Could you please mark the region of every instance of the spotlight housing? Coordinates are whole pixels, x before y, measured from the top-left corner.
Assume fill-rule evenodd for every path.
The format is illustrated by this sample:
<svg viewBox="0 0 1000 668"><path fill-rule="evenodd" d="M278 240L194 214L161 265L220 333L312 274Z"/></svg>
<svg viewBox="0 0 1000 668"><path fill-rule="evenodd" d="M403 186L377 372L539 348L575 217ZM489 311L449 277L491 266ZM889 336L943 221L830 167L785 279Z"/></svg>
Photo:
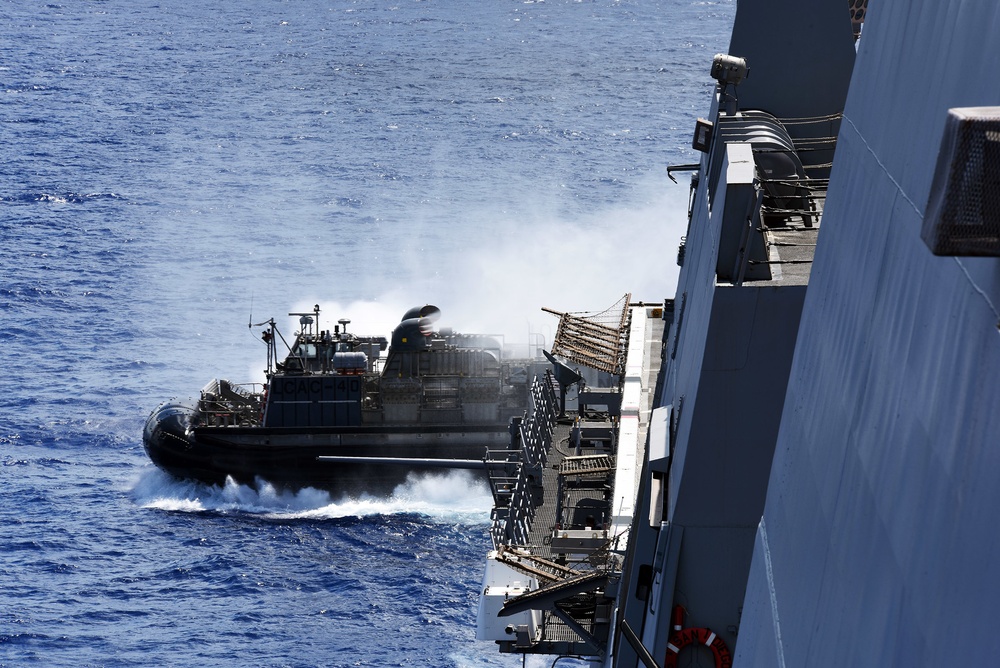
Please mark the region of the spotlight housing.
<svg viewBox="0 0 1000 668"><path fill-rule="evenodd" d="M749 68L746 59L726 54L716 54L714 57L711 72L711 76L724 86L731 84L735 86L740 84L749 74Z"/></svg>

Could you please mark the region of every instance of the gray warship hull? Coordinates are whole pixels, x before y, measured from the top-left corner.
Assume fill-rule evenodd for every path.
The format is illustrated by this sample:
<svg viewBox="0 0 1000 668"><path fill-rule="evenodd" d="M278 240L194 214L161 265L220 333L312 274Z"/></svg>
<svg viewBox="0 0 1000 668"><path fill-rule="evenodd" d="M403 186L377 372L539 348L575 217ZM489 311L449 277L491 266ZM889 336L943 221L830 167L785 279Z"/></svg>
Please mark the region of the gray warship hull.
<svg viewBox="0 0 1000 668"><path fill-rule="evenodd" d="M628 667L993 665L1000 650L995 624L1000 577L996 569L1000 470L1000 187L1000 89L990 83L1000 56L1000 6L990 0L740 1L728 54L720 54L710 70L717 83L712 109L695 125L694 146L701 154L690 187L689 229L677 259L682 265L675 298L663 304L662 369L655 385L638 383L654 397L651 412L635 411L648 437L623 451L624 407L613 467L600 474L612 500L633 511L628 532L592 531L555 547L562 526L539 503L522 512L498 494L494 547L487 559L479 619L480 637L511 653L578 654L596 665ZM620 487L625 457L641 461L637 486ZM525 451L522 467L530 470L533 454Z"/></svg>

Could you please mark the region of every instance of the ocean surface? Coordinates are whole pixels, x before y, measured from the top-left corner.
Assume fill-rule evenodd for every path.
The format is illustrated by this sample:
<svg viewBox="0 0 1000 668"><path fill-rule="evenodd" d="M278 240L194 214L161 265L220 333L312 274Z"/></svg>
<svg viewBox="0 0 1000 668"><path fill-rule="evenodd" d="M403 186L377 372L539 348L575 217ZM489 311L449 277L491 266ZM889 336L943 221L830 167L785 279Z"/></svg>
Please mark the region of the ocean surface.
<svg viewBox="0 0 1000 668"><path fill-rule="evenodd" d="M0 1L0 567L0 666L518 666L522 661L475 640L475 613L488 534L489 492L463 473L410 481L388 498L334 498L312 489L293 494L230 485L219 489L172 479L150 465L140 441L143 420L164 399L193 396L214 376L243 381L262 379L266 349L248 323L274 318L290 334L295 324L286 314L320 305L326 319L350 318L353 332L387 335L407 307L431 302L441 307L443 327L503 334L510 343L551 336L556 320L539 309L602 310L623 295L654 302L674 295L676 249L686 221L687 177L669 183L665 166L696 161L690 144L695 118L709 109L711 55L726 49L735 0L593 1L242 0L238 2L87 0L48 3Z"/></svg>

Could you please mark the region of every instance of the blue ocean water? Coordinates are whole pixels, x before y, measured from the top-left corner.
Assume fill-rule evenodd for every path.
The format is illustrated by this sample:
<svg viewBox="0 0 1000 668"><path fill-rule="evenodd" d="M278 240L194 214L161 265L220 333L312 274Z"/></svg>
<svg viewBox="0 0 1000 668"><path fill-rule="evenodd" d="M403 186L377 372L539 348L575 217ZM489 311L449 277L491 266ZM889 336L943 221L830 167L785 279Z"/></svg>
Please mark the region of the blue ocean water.
<svg viewBox="0 0 1000 668"><path fill-rule="evenodd" d="M292 495L235 486L215 489L172 479L151 467L141 447L141 423L161 399L194 395L212 377L260 379L265 350L245 324L273 316L291 331L286 313L322 305L325 318L350 317L354 330L386 335L407 306L431 302L443 308L442 326L502 333L511 341L552 334L541 305L566 310L605 308L627 291L646 301L672 296L677 242L684 227L687 187L668 183L664 167L696 160L689 146L695 118L709 107L711 54L725 50L735 0L591 1L245 0L237 3L85 0L70 3L0 3L0 119L4 133L0 163L0 666L514 666L521 662L475 640L475 611L487 538L489 494L473 480L458 474L412 481L387 498L333 498L311 489Z"/></svg>

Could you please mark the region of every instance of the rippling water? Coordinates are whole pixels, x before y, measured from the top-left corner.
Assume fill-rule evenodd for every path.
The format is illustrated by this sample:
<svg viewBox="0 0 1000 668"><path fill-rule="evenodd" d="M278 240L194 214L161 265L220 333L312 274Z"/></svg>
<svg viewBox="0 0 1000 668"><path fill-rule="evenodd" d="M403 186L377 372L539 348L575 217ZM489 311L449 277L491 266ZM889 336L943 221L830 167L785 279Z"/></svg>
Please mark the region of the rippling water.
<svg viewBox="0 0 1000 668"><path fill-rule="evenodd" d="M671 296L688 189L668 183L664 166L695 160L689 147L694 118L708 109L711 55L724 49L735 2L528 2L247 0L239 3L97 1L0 4L0 113L4 144L0 166L0 582L0 665L189 666L514 666L521 662L474 640L476 603L487 540L489 492L461 474L410 482L389 498L334 499L313 490L287 495L239 487L211 488L173 480L148 464L139 441L142 421L162 398L190 396L215 375L243 381L261 377L265 351L244 324L321 304L326 318L350 317L357 332L385 334L408 306L430 302L443 308L443 324L464 331L503 332L513 341L552 332L540 305L564 310L604 308L627 291L646 301Z"/></svg>

